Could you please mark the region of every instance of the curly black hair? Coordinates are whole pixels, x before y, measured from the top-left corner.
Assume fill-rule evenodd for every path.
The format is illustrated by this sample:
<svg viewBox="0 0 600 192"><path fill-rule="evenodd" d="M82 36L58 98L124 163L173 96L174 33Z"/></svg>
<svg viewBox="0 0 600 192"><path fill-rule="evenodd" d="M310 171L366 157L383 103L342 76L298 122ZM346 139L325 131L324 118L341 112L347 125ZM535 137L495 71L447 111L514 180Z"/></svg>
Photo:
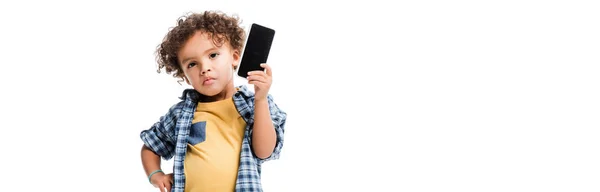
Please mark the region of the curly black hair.
<svg viewBox="0 0 600 192"><path fill-rule="evenodd" d="M185 15L178 18L176 26L171 28L161 43L157 48L156 53L156 58L158 65L157 71L159 74L164 67L167 74L171 74L176 78L181 78L182 81L184 75L178 61L177 54L187 40L193 36L198 31L206 32L213 41L216 46L221 46L225 43L229 43L233 50L238 50L241 54L241 50L245 41L245 30L240 25L242 20L236 15L232 15L230 16L220 11L205 11L202 13L188 13Z"/></svg>

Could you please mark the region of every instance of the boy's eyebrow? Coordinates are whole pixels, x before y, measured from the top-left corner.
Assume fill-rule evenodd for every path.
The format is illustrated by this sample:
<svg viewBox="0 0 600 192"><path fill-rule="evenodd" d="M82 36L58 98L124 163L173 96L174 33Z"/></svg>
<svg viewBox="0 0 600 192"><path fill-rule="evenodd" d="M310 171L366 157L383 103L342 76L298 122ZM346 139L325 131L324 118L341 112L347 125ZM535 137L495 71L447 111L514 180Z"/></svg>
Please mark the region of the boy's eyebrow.
<svg viewBox="0 0 600 192"><path fill-rule="evenodd" d="M183 64L187 62L187 61L193 59L191 58L188 58L184 59L181 63Z"/></svg>
<svg viewBox="0 0 600 192"><path fill-rule="evenodd" d="M217 49L219 48L213 46L213 47L204 51L203 55L206 55L208 51L209 52ZM190 57L186 58L181 62L182 64L187 62L188 61L193 59L193 57Z"/></svg>

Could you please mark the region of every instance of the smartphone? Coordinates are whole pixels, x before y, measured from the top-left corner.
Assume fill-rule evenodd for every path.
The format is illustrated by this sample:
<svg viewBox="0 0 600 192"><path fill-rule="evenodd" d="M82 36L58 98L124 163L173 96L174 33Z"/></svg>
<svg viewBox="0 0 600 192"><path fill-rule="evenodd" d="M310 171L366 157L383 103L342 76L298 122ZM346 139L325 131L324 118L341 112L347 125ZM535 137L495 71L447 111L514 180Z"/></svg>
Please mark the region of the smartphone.
<svg viewBox="0 0 600 192"><path fill-rule="evenodd" d="M244 48L242 52L240 64L239 64L237 73L239 77L247 78L247 73L251 71L265 71L259 64L266 63L268 58L272 43L274 39L275 31L274 29L261 25L252 22L249 31Z"/></svg>

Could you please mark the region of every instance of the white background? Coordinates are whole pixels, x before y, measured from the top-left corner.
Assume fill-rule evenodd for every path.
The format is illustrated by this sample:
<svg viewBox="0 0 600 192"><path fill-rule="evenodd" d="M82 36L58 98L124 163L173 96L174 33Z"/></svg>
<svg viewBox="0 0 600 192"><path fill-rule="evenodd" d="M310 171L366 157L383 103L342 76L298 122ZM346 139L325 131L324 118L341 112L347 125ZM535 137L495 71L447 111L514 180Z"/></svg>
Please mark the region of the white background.
<svg viewBox="0 0 600 192"><path fill-rule="evenodd" d="M148 183L141 165L139 132L147 128L175 102L183 89L170 75L156 73L154 50L177 18L187 12L218 9L241 16L245 25L255 22L275 28L277 33L269 61L273 68L274 82L271 92L282 109L288 112L284 150L280 159L263 165L263 184L266 191L474 191L600 191L600 185L600 101L600 26L600 7L591 1L402 1L384 3L380 1L335 2L323 1L268 2L264 1L197 1L132 2L128 1L25 1L0 3L1 122L0 147L1 191L159 191ZM168 171L172 162L166 162L162 167Z"/></svg>

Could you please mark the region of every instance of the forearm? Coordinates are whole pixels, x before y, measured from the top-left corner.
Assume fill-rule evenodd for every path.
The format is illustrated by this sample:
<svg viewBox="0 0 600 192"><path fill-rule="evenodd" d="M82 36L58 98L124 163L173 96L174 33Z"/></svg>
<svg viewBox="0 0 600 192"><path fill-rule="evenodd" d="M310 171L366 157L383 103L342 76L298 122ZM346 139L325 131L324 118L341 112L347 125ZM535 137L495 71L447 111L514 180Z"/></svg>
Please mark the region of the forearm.
<svg viewBox="0 0 600 192"><path fill-rule="evenodd" d="M151 150L151 149L144 145L142 148L141 153L141 158L143 166L144 169L147 176L154 171L160 169L161 160L159 156L152 151Z"/></svg>
<svg viewBox="0 0 600 192"><path fill-rule="evenodd" d="M252 139L252 143L253 149L257 157L264 159L270 156L273 151L276 144L276 133L274 127L273 122L270 115L269 106L267 99L260 100L255 100L255 109L253 130Z"/></svg>

